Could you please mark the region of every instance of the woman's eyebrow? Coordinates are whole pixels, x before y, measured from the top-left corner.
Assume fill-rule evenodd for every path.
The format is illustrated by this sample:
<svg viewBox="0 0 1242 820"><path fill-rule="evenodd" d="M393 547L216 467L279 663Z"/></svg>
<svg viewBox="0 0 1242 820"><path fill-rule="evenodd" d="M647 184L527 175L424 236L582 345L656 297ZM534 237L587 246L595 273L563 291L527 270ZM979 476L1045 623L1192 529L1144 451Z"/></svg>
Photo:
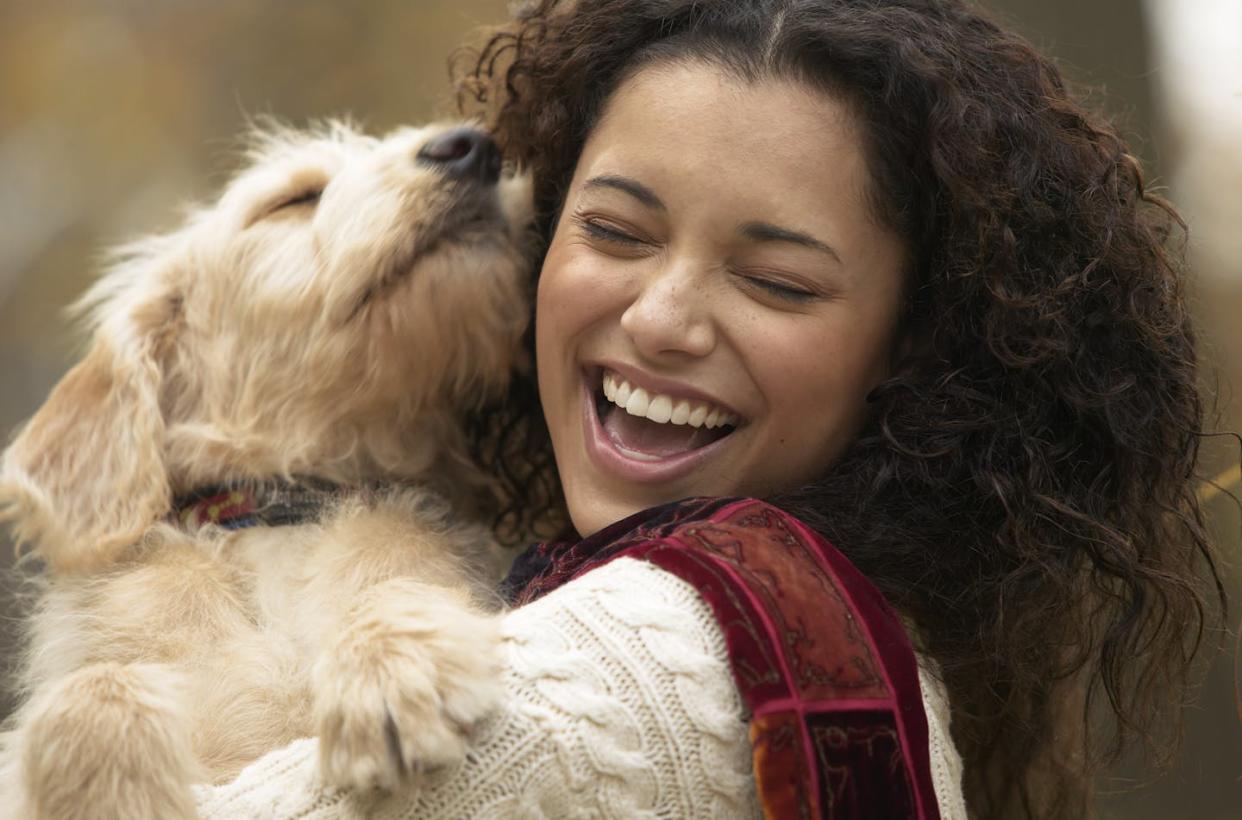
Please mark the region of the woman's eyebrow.
<svg viewBox="0 0 1242 820"><path fill-rule="evenodd" d="M738 230L744 236L755 241L766 242L786 242L801 245L824 253L833 257L838 263L842 263L841 257L833 247L807 234L797 231L783 228L762 221L745 222Z"/></svg>
<svg viewBox="0 0 1242 820"><path fill-rule="evenodd" d="M667 210L666 206L651 189L639 182L630 178L617 175L606 174L591 178L584 183L584 189L599 188L609 188L621 191L628 194L647 207L663 211Z"/></svg>

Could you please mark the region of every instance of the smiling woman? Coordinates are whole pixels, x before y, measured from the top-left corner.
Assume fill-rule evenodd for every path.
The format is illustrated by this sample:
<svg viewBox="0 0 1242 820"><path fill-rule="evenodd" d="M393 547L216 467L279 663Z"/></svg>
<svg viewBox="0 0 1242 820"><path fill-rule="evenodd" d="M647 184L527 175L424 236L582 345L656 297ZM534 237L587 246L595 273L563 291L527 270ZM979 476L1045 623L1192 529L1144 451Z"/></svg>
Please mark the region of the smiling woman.
<svg viewBox="0 0 1242 820"><path fill-rule="evenodd" d="M1179 218L1146 187L1141 169L1113 128L1072 100L1055 65L961 0L536 0L487 41L462 86L482 101L507 158L532 170L542 255L533 336L538 391L519 377L482 448L513 492L517 519L569 514L564 540L535 545L519 557L507 582L505 704L463 765L434 772L393 795L330 794L315 787L314 741L295 744L200 798L210 816L282 816L967 817L1082 817L1090 812L1094 767L1175 710L1219 585L1193 479L1202 411L1181 266L1166 244ZM534 504L550 483L556 502Z"/></svg>

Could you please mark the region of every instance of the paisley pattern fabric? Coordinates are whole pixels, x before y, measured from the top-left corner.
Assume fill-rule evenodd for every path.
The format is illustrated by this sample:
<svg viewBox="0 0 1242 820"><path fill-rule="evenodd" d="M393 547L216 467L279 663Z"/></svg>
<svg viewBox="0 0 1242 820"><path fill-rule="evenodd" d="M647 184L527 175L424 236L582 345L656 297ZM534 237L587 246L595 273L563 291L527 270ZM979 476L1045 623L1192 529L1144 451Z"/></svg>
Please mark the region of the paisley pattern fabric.
<svg viewBox="0 0 1242 820"><path fill-rule="evenodd" d="M621 556L646 560L691 583L710 605L725 636L734 678L748 711L755 777L766 818L939 818L928 754L928 728L920 694L916 659L899 620L875 588L832 545L781 510L754 499L693 499L643 511L580 541L538 544L517 559L504 587L511 604L531 602L564 583Z"/></svg>

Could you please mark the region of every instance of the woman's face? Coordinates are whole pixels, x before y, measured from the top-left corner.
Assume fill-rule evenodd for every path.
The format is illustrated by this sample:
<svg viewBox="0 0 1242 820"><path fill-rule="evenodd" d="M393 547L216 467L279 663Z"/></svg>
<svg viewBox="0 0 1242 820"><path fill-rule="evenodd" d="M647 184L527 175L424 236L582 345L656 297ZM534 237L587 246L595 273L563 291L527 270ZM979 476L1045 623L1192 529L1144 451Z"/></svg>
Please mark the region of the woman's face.
<svg viewBox="0 0 1242 820"><path fill-rule="evenodd" d="M902 287L903 248L896 236L873 221L866 203L868 174L852 111L842 103L792 81L768 79L747 83L702 62L644 68L615 92L584 147L542 270L535 318L540 393L571 518L582 536L652 505L697 495L765 495L812 480L844 451L863 423L866 394L888 374L894 357Z"/></svg>

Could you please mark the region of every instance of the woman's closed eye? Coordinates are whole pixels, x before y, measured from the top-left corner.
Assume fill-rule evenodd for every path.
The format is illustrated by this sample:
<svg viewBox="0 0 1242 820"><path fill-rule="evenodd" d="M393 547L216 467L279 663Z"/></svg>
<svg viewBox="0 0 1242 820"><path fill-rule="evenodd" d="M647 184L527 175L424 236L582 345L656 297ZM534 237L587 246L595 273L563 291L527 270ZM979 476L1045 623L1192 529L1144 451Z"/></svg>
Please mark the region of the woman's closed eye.
<svg viewBox="0 0 1242 820"><path fill-rule="evenodd" d="M746 286L760 291L767 296L772 296L785 301L796 303L807 303L821 298L821 293L805 285L790 280L782 276L767 273L743 270L739 270L734 273Z"/></svg>
<svg viewBox="0 0 1242 820"><path fill-rule="evenodd" d="M808 302L816 298L816 294L805 289L767 278L766 277L745 277L750 284L780 298L794 302L803 303Z"/></svg>
<svg viewBox="0 0 1242 820"><path fill-rule="evenodd" d="M586 235L594 239L613 244L633 247L648 244L646 241L616 226L593 217L575 216L574 221Z"/></svg>

